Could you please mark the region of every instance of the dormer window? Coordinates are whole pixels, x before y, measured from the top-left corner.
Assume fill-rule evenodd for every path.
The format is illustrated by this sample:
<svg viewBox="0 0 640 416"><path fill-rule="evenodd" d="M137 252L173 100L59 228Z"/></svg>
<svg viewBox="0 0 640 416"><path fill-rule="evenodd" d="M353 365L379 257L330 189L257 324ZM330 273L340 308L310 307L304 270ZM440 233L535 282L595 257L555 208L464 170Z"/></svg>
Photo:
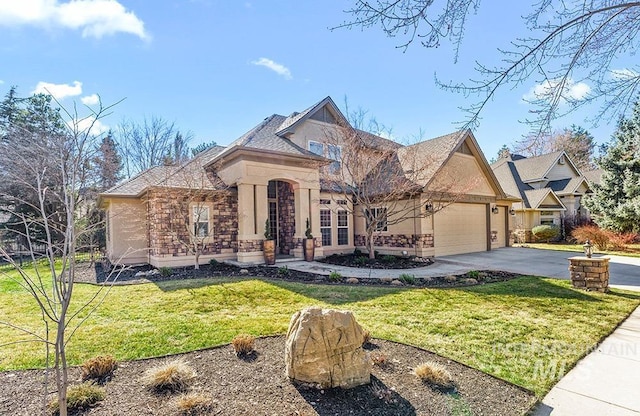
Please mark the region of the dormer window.
<svg viewBox="0 0 640 416"><path fill-rule="evenodd" d="M340 146L332 144L326 144L310 140L308 143L308 150L313 153L317 155L325 157L334 161L328 166L328 172L332 174L337 174L341 167L341 161L342 155Z"/></svg>

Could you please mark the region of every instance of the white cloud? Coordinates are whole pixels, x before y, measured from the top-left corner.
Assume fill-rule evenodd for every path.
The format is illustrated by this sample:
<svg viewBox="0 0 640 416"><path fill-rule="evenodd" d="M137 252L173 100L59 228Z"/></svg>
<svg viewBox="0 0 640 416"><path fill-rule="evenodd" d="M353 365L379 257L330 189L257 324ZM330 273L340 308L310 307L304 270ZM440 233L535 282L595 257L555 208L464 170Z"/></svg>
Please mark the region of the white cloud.
<svg viewBox="0 0 640 416"><path fill-rule="evenodd" d="M558 87L560 80L547 80L533 87L522 97L524 101L545 100L550 100ZM565 102L569 100L577 101L585 99L591 91L591 87L587 84L583 82L576 82L570 78L565 83L562 93L561 101Z"/></svg>
<svg viewBox="0 0 640 416"><path fill-rule="evenodd" d="M290 80L293 78L291 72L287 67L272 60L267 58L261 57L263 58L250 62L254 65L263 66L271 70L284 77L285 79Z"/></svg>
<svg viewBox="0 0 640 416"><path fill-rule="evenodd" d="M4 80L0 80L0 85L4 84Z"/></svg>
<svg viewBox="0 0 640 416"><path fill-rule="evenodd" d="M65 2L57 0L22 0L16 1L11 0L7 1L0 1L0 25L11 26L30 25L47 28L57 26L72 29L82 29L82 37L93 37L100 38L106 35L112 35L119 32L132 34L146 40L150 38L144 28L144 22L137 17L134 12L126 10L124 6L116 0L76 0Z"/></svg>
<svg viewBox="0 0 640 416"><path fill-rule="evenodd" d="M96 105L98 104L100 100L98 95L96 94L90 94L92 95L85 96L81 98L81 102L85 105L91 106L92 105Z"/></svg>
<svg viewBox="0 0 640 416"><path fill-rule="evenodd" d="M58 100L62 100L68 97L77 96L82 94L82 83L78 81L74 81L73 85L65 84L55 84L41 81L37 85L32 94L39 94L37 93L50 94Z"/></svg>
<svg viewBox="0 0 640 416"><path fill-rule="evenodd" d="M95 120L95 117L87 117L77 121L77 127L80 133L84 133L90 129L89 133L93 136L97 136L101 134L105 133L109 131L109 126L105 125L99 120ZM73 123L69 122L70 128L73 128L72 124Z"/></svg>
<svg viewBox="0 0 640 416"><path fill-rule="evenodd" d="M640 73L637 72L633 70L625 68L626 69L616 69L611 71L611 73L612 77L617 79L620 80L627 80L639 77Z"/></svg>

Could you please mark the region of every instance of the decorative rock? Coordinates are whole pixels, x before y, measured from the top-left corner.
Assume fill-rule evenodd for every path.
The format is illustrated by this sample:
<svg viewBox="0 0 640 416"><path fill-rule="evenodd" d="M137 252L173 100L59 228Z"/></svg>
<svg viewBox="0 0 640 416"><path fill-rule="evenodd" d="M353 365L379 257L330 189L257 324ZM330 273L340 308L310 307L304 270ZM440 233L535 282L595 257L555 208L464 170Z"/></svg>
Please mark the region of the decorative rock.
<svg viewBox="0 0 640 416"><path fill-rule="evenodd" d="M346 281L346 283L353 284L358 284L359 282L360 281L356 278L352 277L353 278L348 278Z"/></svg>
<svg viewBox="0 0 640 416"><path fill-rule="evenodd" d="M384 283L390 283L394 280L390 277L383 277L379 279L381 280L380 281Z"/></svg>
<svg viewBox="0 0 640 416"><path fill-rule="evenodd" d="M477 280L473 278L466 278L463 280L464 284L470 285L474 285L478 284L478 280Z"/></svg>
<svg viewBox="0 0 640 416"><path fill-rule="evenodd" d="M243 275L245 275L249 274L249 273L248 269L240 269L239 273Z"/></svg>
<svg viewBox="0 0 640 416"><path fill-rule="evenodd" d="M401 286L405 284L399 280L396 279L391 281L391 285L400 286Z"/></svg>
<svg viewBox="0 0 640 416"><path fill-rule="evenodd" d="M370 383L370 376L372 365L368 353L362 347L365 333L350 311L341 311L329 309L313 308L307 308L292 315L287 335L285 350L286 375L291 379L316 385L320 388L331 388L335 387L350 388Z"/></svg>

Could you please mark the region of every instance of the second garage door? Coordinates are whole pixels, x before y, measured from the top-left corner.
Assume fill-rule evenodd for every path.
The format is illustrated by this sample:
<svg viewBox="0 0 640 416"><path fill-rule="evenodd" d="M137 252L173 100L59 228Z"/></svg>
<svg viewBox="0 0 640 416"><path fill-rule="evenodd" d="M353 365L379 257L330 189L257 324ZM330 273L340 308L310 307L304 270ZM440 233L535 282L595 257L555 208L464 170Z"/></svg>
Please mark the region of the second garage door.
<svg viewBox="0 0 640 416"><path fill-rule="evenodd" d="M487 247L486 204L476 204L456 203L447 207L435 214L434 221L434 237L435 255L439 256L486 251Z"/></svg>

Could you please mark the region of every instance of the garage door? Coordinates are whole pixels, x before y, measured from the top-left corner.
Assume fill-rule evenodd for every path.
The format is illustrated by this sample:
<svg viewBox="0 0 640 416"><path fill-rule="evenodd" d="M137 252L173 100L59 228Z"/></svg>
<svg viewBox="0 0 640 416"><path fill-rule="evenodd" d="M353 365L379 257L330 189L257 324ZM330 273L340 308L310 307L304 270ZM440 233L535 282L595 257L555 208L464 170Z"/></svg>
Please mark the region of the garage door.
<svg viewBox="0 0 640 416"><path fill-rule="evenodd" d="M435 255L440 256L485 251L487 250L486 204L471 204L457 203L449 206L435 214L434 221L434 237Z"/></svg>

